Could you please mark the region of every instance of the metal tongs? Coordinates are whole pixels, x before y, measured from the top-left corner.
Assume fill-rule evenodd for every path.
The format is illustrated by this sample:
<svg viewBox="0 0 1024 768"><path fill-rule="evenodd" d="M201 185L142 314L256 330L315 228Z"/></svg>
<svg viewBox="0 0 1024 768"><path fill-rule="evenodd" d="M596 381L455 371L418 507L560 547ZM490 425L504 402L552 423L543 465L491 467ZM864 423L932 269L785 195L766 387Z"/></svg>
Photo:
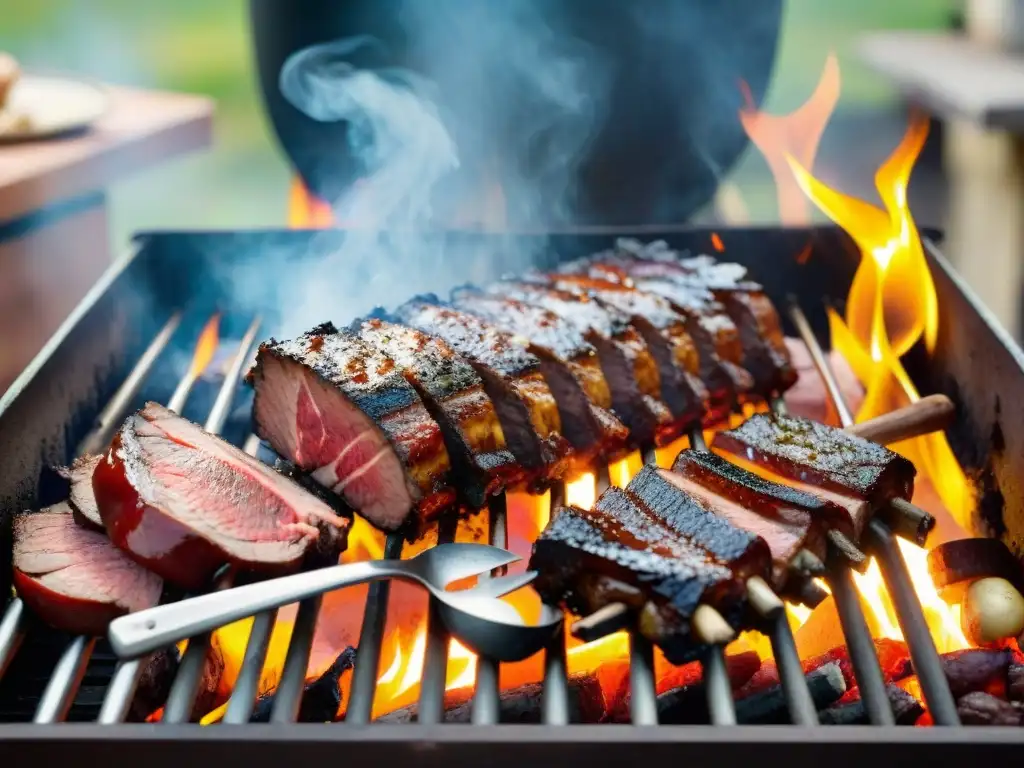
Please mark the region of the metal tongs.
<svg viewBox="0 0 1024 768"><path fill-rule="evenodd" d="M525 624L515 608L497 598L530 584L538 573L532 571L490 579L465 590L445 591L450 584L519 561L518 555L493 546L471 543L445 543L429 549L408 560L376 560L338 565L218 591L137 612L114 620L108 627L109 642L120 658L135 658L244 618L340 588L391 578L417 583L425 588L439 603L441 617L451 634L474 652L497 661L518 661L533 655L547 644L564 617L560 609L544 605L536 624Z"/></svg>

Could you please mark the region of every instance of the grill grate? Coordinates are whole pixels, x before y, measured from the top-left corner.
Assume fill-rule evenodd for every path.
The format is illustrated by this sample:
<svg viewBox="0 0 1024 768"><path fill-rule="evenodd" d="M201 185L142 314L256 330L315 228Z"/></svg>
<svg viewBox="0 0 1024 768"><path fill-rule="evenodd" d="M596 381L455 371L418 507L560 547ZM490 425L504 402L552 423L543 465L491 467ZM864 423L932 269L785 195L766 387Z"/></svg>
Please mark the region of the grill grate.
<svg viewBox="0 0 1024 768"><path fill-rule="evenodd" d="M938 725L959 725L956 709L925 620L892 531L878 519L871 523L872 539L931 714ZM848 570L830 572L829 578L860 691L872 724L891 725L893 719L875 649ZM369 586L347 713L347 723L366 724L371 718L390 588L386 580ZM313 597L300 605L270 721L289 724L297 719L320 601ZM81 448L95 451L105 446L181 322L182 314L176 312L158 333L102 413ZM96 643L95 638L74 637L55 667L35 712L35 723L58 723L66 718ZM799 725L816 725L818 721L785 614L777 611L767 627L792 720ZM431 608L417 717L422 724L442 723L449 636ZM251 714L276 612L256 617L238 680L223 720L229 723L245 723ZM658 719L652 645L638 634L630 634L631 719L634 725L657 725ZM570 722L564 628L545 653L542 720L548 725L564 725ZM183 659L164 712L164 723L186 723L194 703L209 637L193 638ZM709 646L702 660L710 715L714 725L735 724L736 714L722 646ZM256 317L244 335L205 426L218 433L224 425L260 326ZM137 660L119 664L108 687L97 721L111 724L124 721L142 668ZM499 665L490 659L479 658L471 722L490 726L499 722ZM846 426L853 421L823 353L801 309L795 304L790 313ZM0 621L0 676L8 668L25 633L28 619L24 605L15 598ZM489 506L489 538L496 546L507 546L505 498L501 495ZM399 558L404 544L398 535L388 536L384 557ZM454 521L443 521L438 542L454 540ZM180 410L192 386L187 381L179 387L176 406ZM690 438L695 448L706 448L699 433ZM259 444L250 437L245 448L253 454ZM599 488L608 482L606 473L601 474ZM230 574L221 583L230 584Z"/></svg>

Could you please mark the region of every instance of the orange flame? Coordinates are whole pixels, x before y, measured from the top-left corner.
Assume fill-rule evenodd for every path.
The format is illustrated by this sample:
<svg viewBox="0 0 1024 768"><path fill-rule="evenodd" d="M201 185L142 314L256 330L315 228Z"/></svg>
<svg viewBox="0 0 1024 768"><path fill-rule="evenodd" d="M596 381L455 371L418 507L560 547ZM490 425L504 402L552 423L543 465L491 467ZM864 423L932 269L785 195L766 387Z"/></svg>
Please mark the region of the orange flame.
<svg viewBox="0 0 1024 768"><path fill-rule="evenodd" d="M807 168L812 168L821 137L838 101L840 89L840 75L836 55L829 53L819 82L810 98L796 110L786 115L776 116L757 110L746 84L740 83L747 105L738 113L745 132L765 157L776 183L780 221L789 225L806 224L810 222L810 214L805 197L787 164L786 154L794 156Z"/></svg>
<svg viewBox="0 0 1024 768"><path fill-rule="evenodd" d="M200 376L210 364L217 350L219 343L219 333L220 313L214 313L209 319L200 333L189 369L188 376L194 379Z"/></svg>
<svg viewBox="0 0 1024 768"><path fill-rule="evenodd" d="M920 399L917 391L899 358L921 339L929 352L933 351L938 328L937 297L920 238L909 211L906 190L913 166L927 136L928 124L922 116L914 116L902 141L876 173L875 180L885 210L832 189L813 177L791 154L786 158L799 187L827 215L850 234L864 255L848 296L846 321L830 311L833 347L843 355L865 387L865 398L856 419L860 422ZM944 435L939 433L902 442L892 447L913 461L935 487L945 507L963 527L967 527L973 503L971 488ZM925 550L900 540L901 549L940 651L967 647L956 615L939 597L928 575ZM876 563L857 583L876 620L880 635L901 640Z"/></svg>
<svg viewBox="0 0 1024 768"><path fill-rule="evenodd" d="M292 182L289 196L288 207L288 226L293 229L321 229L335 226L335 218L332 208L328 203L318 198L310 192L301 179L297 177Z"/></svg>

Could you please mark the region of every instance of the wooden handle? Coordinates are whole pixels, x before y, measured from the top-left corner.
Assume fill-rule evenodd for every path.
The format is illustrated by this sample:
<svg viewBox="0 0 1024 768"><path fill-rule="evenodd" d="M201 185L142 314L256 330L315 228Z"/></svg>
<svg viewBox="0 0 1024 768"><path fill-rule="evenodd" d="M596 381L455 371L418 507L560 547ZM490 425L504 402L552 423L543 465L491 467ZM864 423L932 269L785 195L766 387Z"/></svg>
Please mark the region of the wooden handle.
<svg viewBox="0 0 1024 768"><path fill-rule="evenodd" d="M847 432L881 444L888 444L938 431L942 431L952 423L955 413L955 407L952 401L944 395L930 395L910 405L846 428Z"/></svg>

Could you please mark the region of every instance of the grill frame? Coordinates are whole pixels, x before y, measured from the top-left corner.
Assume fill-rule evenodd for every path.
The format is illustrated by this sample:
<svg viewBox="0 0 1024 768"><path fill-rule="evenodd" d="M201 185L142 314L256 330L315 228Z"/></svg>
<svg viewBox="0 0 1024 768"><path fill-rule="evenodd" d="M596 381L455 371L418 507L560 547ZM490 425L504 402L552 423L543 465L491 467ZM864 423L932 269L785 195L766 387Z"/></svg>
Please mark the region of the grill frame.
<svg viewBox="0 0 1024 768"><path fill-rule="evenodd" d="M210 276L240 260L270 256L284 260L274 268L298 267L313 238L317 248L335 248L342 233L251 232L247 233L155 233L138 236L132 253L109 271L0 403L0 431L19 428L50 429L32 462L32 440L19 440L21 478L0 477L0 511L46 503L54 491L40 475L43 464L67 461L89 423L141 351L185 295L199 314L224 305L224 284ZM1024 389L1024 356L951 272L932 242L926 244L939 293L941 317L938 364L919 372L922 355L911 356L910 371L925 392L943 391L958 399L963 416L952 436L954 448L967 468L982 476L982 486L999 487L1009 507L1019 508L1024 495L1015 481L1024 452L1013 450L1013 439L1024 440L1024 424L1001 426L1005 450L985 452L984 429L995 432L985 414L992 401ZM757 228L719 231L728 258L748 264L777 302L792 293L804 307L819 338L827 334L821 297L840 304L859 260L859 253L845 235L833 226L808 229ZM505 726L476 726L471 737L439 738L439 732L426 726L400 726L401 737L393 737L394 726L374 726L370 743L386 743L400 750L429 740L438 751L456 747L465 762L474 743L526 746L547 745L542 762L554 764L560 746L569 746L579 758L577 737L555 729L533 727L519 739ZM675 247L711 252L711 230L680 229L642 232L591 232L552 236L550 251L566 259L607 247L615 234L666 240ZM193 726L158 725L159 735L150 734L151 726L106 727L62 725L61 735L72 729L91 739L149 743L177 737L218 750L232 740L198 735ZM581 739L588 744L675 744L678 739L649 733L670 730L607 726L566 726L567 732L589 731ZM769 738L762 727L729 728L724 741L740 748L774 745L781 730L807 734L806 729L774 728ZM34 743L47 743L49 726L0 726L0 739L14 738L20 749L35 750ZM712 744L714 760L723 759L722 732L714 728L692 727L681 729L693 746ZM272 743L322 728L303 725L278 735L279 727L263 726L254 741ZM509 243L497 236L474 233L438 233L436 237L489 244ZM883 733L893 732L881 743L902 745L907 729L871 728L873 745ZM74 403L69 419L57 419L58 409L37 410L57 398ZM267 296L254 296L249 306L230 306L227 312L252 313L265 309ZM992 742L983 730L959 728L964 743ZM347 741L364 732L359 726L337 724L323 727L344 732ZM497 263L474 266L480 281L497 275ZM333 743L337 738L316 733L298 740L308 744ZM97 329L108 344L105 357L94 355ZM797 266L793 259L809 246L812 250L806 266ZM984 377L977 373L979 355L991 365ZM73 381L72 389L56 387L55 376ZM9 557L9 542L0 541L0 557ZM594 750L593 760L609 760L604 750ZM598 735L608 729L620 734L614 739ZM196 260L188 269L181 270L182 258ZM840 743L837 733L830 731L829 743ZM1018 526L1011 542L1024 533ZM84 364L93 375L80 375ZM135 289L145 287L145 300ZM498 762L507 763L504 749ZM68 375L67 365L80 374Z"/></svg>

